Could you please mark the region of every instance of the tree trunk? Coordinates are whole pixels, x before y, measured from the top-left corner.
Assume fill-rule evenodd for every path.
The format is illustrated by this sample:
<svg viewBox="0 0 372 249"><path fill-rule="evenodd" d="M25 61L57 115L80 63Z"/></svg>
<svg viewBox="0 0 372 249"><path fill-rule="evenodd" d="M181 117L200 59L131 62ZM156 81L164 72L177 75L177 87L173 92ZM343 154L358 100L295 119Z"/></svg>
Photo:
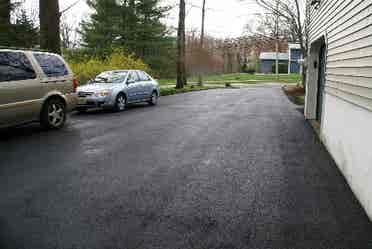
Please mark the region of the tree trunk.
<svg viewBox="0 0 372 249"><path fill-rule="evenodd" d="M60 26L60 17L59 4L58 0L39 0L40 16L39 14L40 22L40 47L48 51L56 53L61 54L61 49Z"/></svg>
<svg viewBox="0 0 372 249"><path fill-rule="evenodd" d="M10 34L10 20L11 4L10 0L0 0L0 46L10 46L11 41Z"/></svg>
<svg viewBox="0 0 372 249"><path fill-rule="evenodd" d="M205 14L206 0L203 0L202 11L202 25L201 29L200 46L200 52L203 52L204 46L204 40L205 22ZM200 65L199 72L201 69L201 73L199 75L199 80L198 82L199 86L203 86L203 81L204 65Z"/></svg>
<svg viewBox="0 0 372 249"><path fill-rule="evenodd" d="M183 88L186 84L186 50L185 41L186 43L185 36L185 19L186 15L185 4L185 0L180 0L179 15L178 33L177 40L177 83L176 88Z"/></svg>
<svg viewBox="0 0 372 249"><path fill-rule="evenodd" d="M0 0L0 24L4 25L8 25L10 24L10 20L11 4L10 0Z"/></svg>
<svg viewBox="0 0 372 249"><path fill-rule="evenodd" d="M305 23L305 30L303 30L303 27L301 21L301 13L300 9L299 0L295 0L296 7L297 13L298 33L298 38L300 43L303 60L306 60L307 56L308 48L308 46L307 41L308 43L307 34L308 36L307 30L307 26ZM303 62L302 69L302 84L306 89L307 67ZM305 16L306 16L307 19L307 13Z"/></svg>
<svg viewBox="0 0 372 249"><path fill-rule="evenodd" d="M275 69L276 79L279 80L279 0L276 0L276 7L275 30L275 42L276 58Z"/></svg>

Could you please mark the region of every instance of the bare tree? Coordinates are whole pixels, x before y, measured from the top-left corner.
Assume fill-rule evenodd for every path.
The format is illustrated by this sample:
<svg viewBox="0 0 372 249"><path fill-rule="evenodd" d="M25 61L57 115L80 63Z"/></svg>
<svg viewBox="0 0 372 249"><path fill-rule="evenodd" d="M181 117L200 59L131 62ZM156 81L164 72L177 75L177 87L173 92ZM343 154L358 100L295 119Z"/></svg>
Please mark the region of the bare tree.
<svg viewBox="0 0 372 249"><path fill-rule="evenodd" d="M76 45L76 31L72 25L62 16L61 20L61 24L60 27L61 33L62 47L65 48L74 48Z"/></svg>
<svg viewBox="0 0 372 249"><path fill-rule="evenodd" d="M40 47L49 51L60 54L61 52L60 24L60 18L61 14L59 10L59 4L58 0L39 0L39 7L40 11L39 15L40 21Z"/></svg>
<svg viewBox="0 0 372 249"><path fill-rule="evenodd" d="M258 4L268 11L278 16L284 20L289 26L290 24L290 29L293 33L293 37L299 42L301 49L302 54L304 59L306 59L308 46L307 41L307 33L305 28L302 22L302 13L299 0L278 0L278 2L269 0L256 0ZM306 80L306 71L305 67L302 71L302 82L305 86Z"/></svg>
<svg viewBox="0 0 372 249"><path fill-rule="evenodd" d="M203 48L204 49L200 50L200 36L196 30L192 30L186 33L186 69L188 75L192 75L199 76L201 71L200 72L200 68L202 68L204 73L210 73L217 74L223 72L223 57L222 48L218 45L224 40L215 38L208 36L204 36Z"/></svg>
<svg viewBox="0 0 372 249"><path fill-rule="evenodd" d="M292 28L283 18L279 18L278 23L280 24L276 28L276 16L271 13L267 13L269 14L264 14L258 15L256 19L257 23L257 28L256 26L254 30L248 23L245 28L245 34L252 35L256 37L269 40L275 37L277 31L279 37L282 39L285 39L289 41L294 41L298 40L297 35L293 32Z"/></svg>
<svg viewBox="0 0 372 249"><path fill-rule="evenodd" d="M179 22L178 26L177 45L177 83L176 88L182 88L187 84L186 69L186 42L185 25L186 11L185 0L180 0L179 11Z"/></svg>

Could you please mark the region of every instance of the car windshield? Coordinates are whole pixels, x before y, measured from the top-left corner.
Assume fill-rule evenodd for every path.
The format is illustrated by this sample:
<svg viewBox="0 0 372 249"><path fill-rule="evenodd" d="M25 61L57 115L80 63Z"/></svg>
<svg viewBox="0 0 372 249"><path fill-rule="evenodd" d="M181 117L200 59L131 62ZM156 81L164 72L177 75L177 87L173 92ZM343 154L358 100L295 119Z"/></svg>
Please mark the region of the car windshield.
<svg viewBox="0 0 372 249"><path fill-rule="evenodd" d="M93 83L123 83L128 73L127 71L122 71L118 72L105 72L100 74L94 79Z"/></svg>

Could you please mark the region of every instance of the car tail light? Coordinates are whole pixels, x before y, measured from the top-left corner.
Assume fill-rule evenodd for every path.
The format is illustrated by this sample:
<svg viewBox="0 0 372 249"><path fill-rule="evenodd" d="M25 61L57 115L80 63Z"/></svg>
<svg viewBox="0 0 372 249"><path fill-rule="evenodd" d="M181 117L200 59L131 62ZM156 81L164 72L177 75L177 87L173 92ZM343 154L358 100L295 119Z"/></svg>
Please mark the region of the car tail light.
<svg viewBox="0 0 372 249"><path fill-rule="evenodd" d="M77 79L73 79L73 90L75 93L78 86L78 80Z"/></svg>

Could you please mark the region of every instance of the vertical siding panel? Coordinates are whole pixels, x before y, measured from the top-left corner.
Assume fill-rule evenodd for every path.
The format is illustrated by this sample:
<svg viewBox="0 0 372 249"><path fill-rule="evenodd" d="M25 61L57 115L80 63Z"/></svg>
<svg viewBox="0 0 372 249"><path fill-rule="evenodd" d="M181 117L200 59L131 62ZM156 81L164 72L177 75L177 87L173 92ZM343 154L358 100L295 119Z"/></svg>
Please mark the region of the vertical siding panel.
<svg viewBox="0 0 372 249"><path fill-rule="evenodd" d="M338 96L342 99L347 98L348 101L358 105L372 110L372 72L372 0L345 0L341 1L333 0L324 1L318 10L312 9L309 27L309 33L310 43L315 42L322 34L327 33L328 45L326 83L328 89L334 96ZM366 105L367 102L371 104Z"/></svg>

